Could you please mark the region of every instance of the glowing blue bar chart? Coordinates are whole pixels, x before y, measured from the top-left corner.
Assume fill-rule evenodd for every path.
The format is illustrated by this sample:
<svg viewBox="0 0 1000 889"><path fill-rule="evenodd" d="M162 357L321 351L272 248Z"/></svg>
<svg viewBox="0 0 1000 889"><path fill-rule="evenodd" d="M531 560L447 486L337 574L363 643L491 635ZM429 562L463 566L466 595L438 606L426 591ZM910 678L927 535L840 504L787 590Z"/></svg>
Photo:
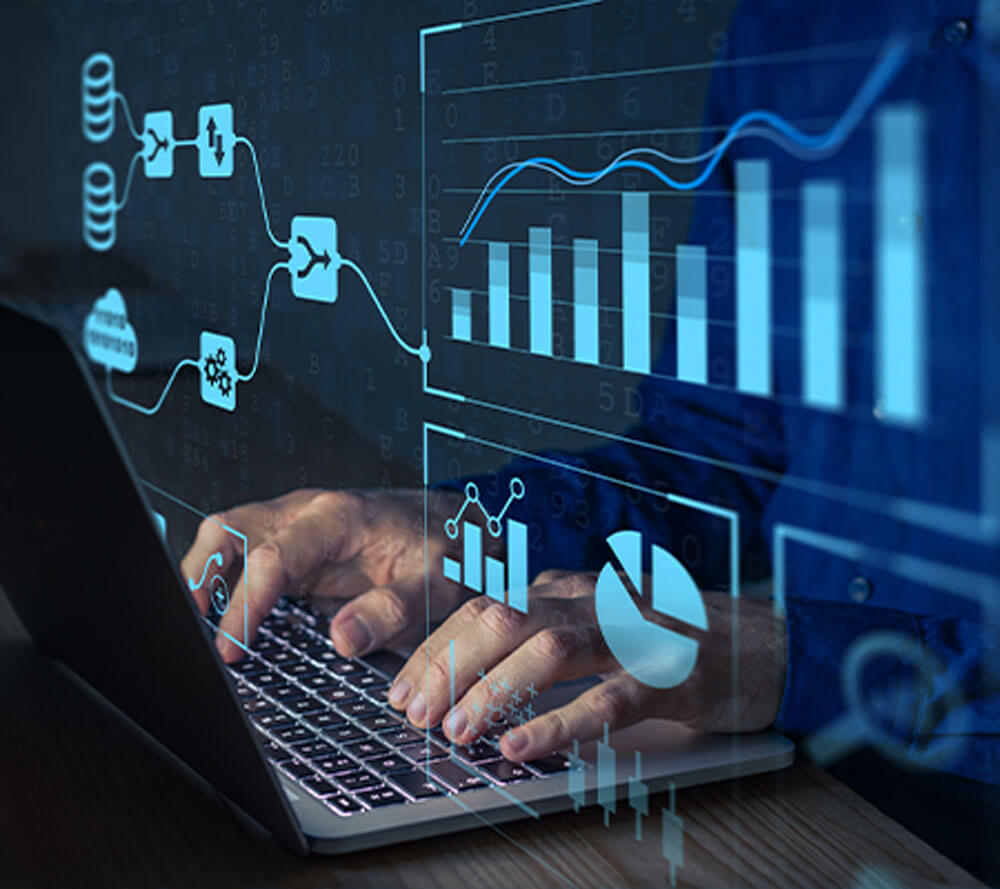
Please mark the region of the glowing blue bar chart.
<svg viewBox="0 0 1000 889"><path fill-rule="evenodd" d="M803 333L802 390L804 401L813 406L830 409L841 408L844 402L844 352L845 326L841 222L842 190L838 182L806 182L801 188L802 208L802 253Z"/></svg>
<svg viewBox="0 0 1000 889"><path fill-rule="evenodd" d="M535 354L552 356L552 280L551 229L544 227L530 227L529 232L529 298L530 330L530 351Z"/></svg>
<svg viewBox="0 0 1000 889"><path fill-rule="evenodd" d="M491 345L506 348L510 347L510 296L509 245L492 241L489 245L488 276L489 331L489 340Z"/></svg>
<svg viewBox="0 0 1000 889"><path fill-rule="evenodd" d="M452 293L452 337L457 340L470 342L472 333L471 291L467 289L453 288Z"/></svg>
<svg viewBox="0 0 1000 889"><path fill-rule="evenodd" d="M682 381L699 384L707 384L708 348L708 332L706 282L706 251L704 247L692 245L677 245L677 377Z"/></svg>
<svg viewBox="0 0 1000 889"><path fill-rule="evenodd" d="M573 241L574 297L574 353L576 361L597 365L599 361L598 260L599 250L597 240L580 238Z"/></svg>
<svg viewBox="0 0 1000 889"><path fill-rule="evenodd" d="M736 162L736 259L737 387L744 392L760 395L771 395L771 307L770 180L769 162L761 160L744 160Z"/></svg>
<svg viewBox="0 0 1000 889"><path fill-rule="evenodd" d="M485 575L485 595L523 613L528 613L528 567L527 524L508 518L506 522L507 563L492 556L483 557L483 539L481 526L468 522L462 522L463 550L461 561L447 556L443 557L443 574L448 579L478 593L484 592L483 580Z"/></svg>
<svg viewBox="0 0 1000 889"><path fill-rule="evenodd" d="M623 192L622 197L622 287L623 348L623 369L638 373L650 373L650 255L649 226L649 194L642 192Z"/></svg>
<svg viewBox="0 0 1000 889"><path fill-rule="evenodd" d="M875 178L876 222L876 328L877 350L876 394L879 415L905 423L916 423L925 418L926 394L923 374L925 337L923 222L925 209L923 178L924 160L924 119L921 109L910 105L893 105L880 110L875 119L876 163Z"/></svg>

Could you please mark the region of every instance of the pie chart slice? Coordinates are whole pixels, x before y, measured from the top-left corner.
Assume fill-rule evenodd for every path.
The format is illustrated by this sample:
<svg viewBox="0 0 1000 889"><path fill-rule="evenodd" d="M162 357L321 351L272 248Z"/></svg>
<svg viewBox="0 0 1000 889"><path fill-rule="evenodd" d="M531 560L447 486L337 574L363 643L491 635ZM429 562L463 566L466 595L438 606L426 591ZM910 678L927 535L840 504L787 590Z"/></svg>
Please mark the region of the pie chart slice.
<svg viewBox="0 0 1000 889"><path fill-rule="evenodd" d="M696 665L699 645L696 639L646 620L630 594L614 563L608 562L598 576L595 598L595 607L602 634L613 656L637 680L651 687L663 689L675 687L686 680ZM690 575L671 554L659 547L653 547L653 602L654 610L703 630L707 628L707 618L700 592ZM642 590L641 533L633 531L622 531L610 536L607 541L635 589Z"/></svg>

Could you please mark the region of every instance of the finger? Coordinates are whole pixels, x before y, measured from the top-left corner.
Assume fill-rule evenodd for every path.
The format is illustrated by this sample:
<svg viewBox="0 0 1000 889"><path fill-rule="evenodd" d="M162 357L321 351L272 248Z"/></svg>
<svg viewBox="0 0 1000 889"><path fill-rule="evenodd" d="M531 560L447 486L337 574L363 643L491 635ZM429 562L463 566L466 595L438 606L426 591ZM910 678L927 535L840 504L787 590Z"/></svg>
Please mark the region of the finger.
<svg viewBox="0 0 1000 889"><path fill-rule="evenodd" d="M234 532L231 515L226 513L207 516L201 523L194 542L181 562L181 572L201 614L207 614L209 606L209 579L214 573L230 574L235 566L239 565L243 555L243 540L241 535Z"/></svg>
<svg viewBox="0 0 1000 889"><path fill-rule="evenodd" d="M283 593L295 588L333 554L352 557L349 541L345 540L347 526L339 509L330 510L326 495L320 495L295 521L286 525L251 550L226 612L220 620L217 647L227 663L238 660L244 649L250 645L260 624Z"/></svg>
<svg viewBox="0 0 1000 889"><path fill-rule="evenodd" d="M655 691L622 672L589 689L567 705L551 711L505 733L501 739L500 750L506 758L515 761L523 761L541 757L568 746L575 740L583 742L602 737L606 726L611 730L623 728L646 717Z"/></svg>
<svg viewBox="0 0 1000 889"><path fill-rule="evenodd" d="M528 615L485 597L478 597L467 602L444 623L414 654L397 677L389 697L390 704L406 711L409 719L416 725L436 725L452 705L452 692L459 700L484 671L492 668L506 658L524 642L544 627L576 621L565 612L566 604L557 600L535 600Z"/></svg>
<svg viewBox="0 0 1000 889"><path fill-rule="evenodd" d="M614 662L597 627L577 621L559 626L550 626L533 635L510 655L481 677L446 715L443 721L444 732L456 743L467 744L505 723L518 724L534 719L534 700L537 695L557 682L582 678L608 669Z"/></svg>
<svg viewBox="0 0 1000 889"><path fill-rule="evenodd" d="M357 657L390 645L409 631L420 631L426 624L425 614L426 578L422 573L415 573L387 584L370 586L366 591L345 603L331 620L330 635L336 651L344 657ZM350 588L347 583L360 583L359 578L341 580L342 587Z"/></svg>

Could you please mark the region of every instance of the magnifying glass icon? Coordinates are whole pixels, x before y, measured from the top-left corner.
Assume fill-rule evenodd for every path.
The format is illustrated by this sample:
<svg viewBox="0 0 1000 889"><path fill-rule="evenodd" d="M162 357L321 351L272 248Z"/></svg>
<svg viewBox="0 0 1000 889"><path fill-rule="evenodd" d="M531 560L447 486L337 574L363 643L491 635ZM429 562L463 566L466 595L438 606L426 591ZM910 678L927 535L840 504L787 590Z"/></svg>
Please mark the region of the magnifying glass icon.
<svg viewBox="0 0 1000 889"><path fill-rule="evenodd" d="M881 631L863 635L850 648L843 664L842 687L847 712L810 737L804 745L805 750L819 765L827 765L847 755L862 745L872 745L888 758L905 767L936 769L955 759L965 742L964 734L968 720L960 685L952 685L942 699L949 731L942 732L925 744L913 740L920 732L919 703L934 696L934 679L944 674L945 669L940 659L914 639L894 632ZM865 669L877 661L890 658L912 668L913 678L896 688L866 694L863 687ZM905 705L910 705L909 731L890 730L875 714L889 714L898 719Z"/></svg>

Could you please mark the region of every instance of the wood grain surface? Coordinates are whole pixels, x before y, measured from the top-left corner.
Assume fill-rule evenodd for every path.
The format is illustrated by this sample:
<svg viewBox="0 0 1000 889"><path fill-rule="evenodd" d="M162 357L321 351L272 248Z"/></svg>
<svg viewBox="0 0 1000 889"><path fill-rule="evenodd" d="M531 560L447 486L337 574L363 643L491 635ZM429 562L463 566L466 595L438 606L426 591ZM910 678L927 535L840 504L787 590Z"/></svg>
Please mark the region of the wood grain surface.
<svg viewBox="0 0 1000 889"><path fill-rule="evenodd" d="M634 814L624 805L606 828L600 809L556 815L334 858L295 858L261 837L246 833L225 810L125 727L99 709L25 638L0 590L0 770L0 886L53 887L368 887L549 887L670 886L668 866L660 851L659 817L647 819L642 842L636 842ZM677 886L839 886L871 888L941 884L978 885L974 879L822 771L801 763L781 773L680 791L676 809L684 821L684 865L676 872ZM667 806L666 797L652 798L652 814Z"/></svg>

